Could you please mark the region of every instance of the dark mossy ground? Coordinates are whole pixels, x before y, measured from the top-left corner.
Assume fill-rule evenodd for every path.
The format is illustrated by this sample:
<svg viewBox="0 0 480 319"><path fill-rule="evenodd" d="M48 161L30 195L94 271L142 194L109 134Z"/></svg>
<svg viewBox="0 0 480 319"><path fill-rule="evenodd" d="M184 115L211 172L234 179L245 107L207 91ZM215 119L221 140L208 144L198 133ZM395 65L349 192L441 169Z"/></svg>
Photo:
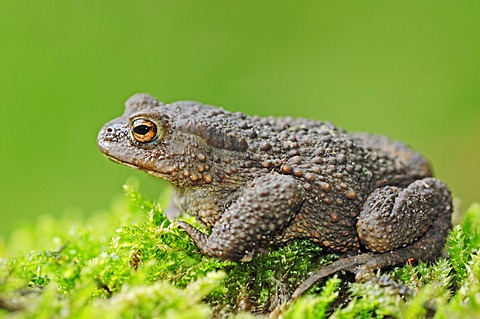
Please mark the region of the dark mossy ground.
<svg viewBox="0 0 480 319"><path fill-rule="evenodd" d="M72 213L59 220L48 217L39 218L34 225L17 230L6 243L0 246L0 253L3 257L0 261L0 318L207 318L216 317L252 318L270 315L287 318L477 318L480 313L480 255L480 205L473 205L466 211L460 224L454 227L447 242L446 251L450 258L441 258L434 264L420 263L412 268L408 265L378 272L371 281L356 284L350 274L339 274L319 283L292 304L288 299L297 286L310 274L323 265L338 257L324 253L321 248L306 241L297 242L256 257L249 263L224 262L203 256L191 243L187 235L164 217L159 206L145 199L131 187L125 186L128 201L117 199L109 211L100 212L89 218L83 219Z"/></svg>

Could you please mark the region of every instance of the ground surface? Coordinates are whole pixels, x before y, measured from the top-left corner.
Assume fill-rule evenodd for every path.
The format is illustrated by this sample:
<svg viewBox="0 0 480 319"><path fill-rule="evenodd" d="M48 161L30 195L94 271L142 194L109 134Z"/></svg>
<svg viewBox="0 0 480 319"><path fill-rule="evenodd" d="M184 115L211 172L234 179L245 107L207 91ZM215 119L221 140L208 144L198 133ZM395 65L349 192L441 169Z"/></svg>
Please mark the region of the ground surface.
<svg viewBox="0 0 480 319"><path fill-rule="evenodd" d="M305 295L293 303L289 303L289 297L298 284L322 265L334 260L337 256L324 254L320 248L308 242L297 242L257 257L248 263L223 262L201 255L185 233L165 219L158 206L145 199L131 187L125 186L127 197L114 201L110 210L86 219L68 215L59 220L43 216L32 226L16 230L8 242L0 246L0 254L5 257L0 260L0 318L91 318L97 316L104 318L201 318L221 317L252 318L270 315L285 318L387 318L471 318L480 312L480 255L480 205L473 205L467 209L458 225L451 231L445 251L451 258L440 258L433 266L421 263L412 268L407 265L378 273L374 279L365 283L353 283L349 274L339 274L319 283Z"/></svg>

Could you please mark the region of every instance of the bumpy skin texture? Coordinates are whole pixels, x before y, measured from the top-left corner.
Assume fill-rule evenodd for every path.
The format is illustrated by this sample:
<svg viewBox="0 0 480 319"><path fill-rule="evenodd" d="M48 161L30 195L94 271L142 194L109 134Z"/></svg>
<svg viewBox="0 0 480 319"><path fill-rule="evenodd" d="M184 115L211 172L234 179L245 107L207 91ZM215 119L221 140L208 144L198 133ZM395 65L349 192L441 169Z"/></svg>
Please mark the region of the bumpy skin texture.
<svg viewBox="0 0 480 319"><path fill-rule="evenodd" d="M197 102L183 101L165 104L146 94L136 94L127 101L125 113L120 117L106 124L99 133L98 144L101 151L111 159L169 181L176 187L176 193L168 214L173 219L181 210L194 215L212 232L209 237L183 221L178 223L205 254L229 260L247 260L255 253L270 245L276 245L300 238L308 239L338 252L373 252L344 267L357 273L403 262L408 258L431 260L438 256L449 230L452 208L450 192L445 184L434 178L427 160L404 144L384 137L360 133L349 133L329 123L297 118L251 117L241 113L233 113ZM135 127L146 121L148 126Z"/></svg>

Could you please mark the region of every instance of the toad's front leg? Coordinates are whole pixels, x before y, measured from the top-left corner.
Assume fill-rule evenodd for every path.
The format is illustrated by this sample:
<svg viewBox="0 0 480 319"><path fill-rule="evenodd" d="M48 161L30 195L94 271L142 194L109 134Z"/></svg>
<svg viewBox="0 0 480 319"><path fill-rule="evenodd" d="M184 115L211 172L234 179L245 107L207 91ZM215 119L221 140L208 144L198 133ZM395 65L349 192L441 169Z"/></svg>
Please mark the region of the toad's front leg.
<svg viewBox="0 0 480 319"><path fill-rule="evenodd" d="M248 185L235 202L231 204L213 228L210 237L204 234L186 222L179 222L179 226L185 230L202 252L208 255L234 261L249 259L256 249L268 244L275 235L279 234L290 221L294 218L305 198L305 194L301 185L290 176L273 173L256 179Z"/></svg>

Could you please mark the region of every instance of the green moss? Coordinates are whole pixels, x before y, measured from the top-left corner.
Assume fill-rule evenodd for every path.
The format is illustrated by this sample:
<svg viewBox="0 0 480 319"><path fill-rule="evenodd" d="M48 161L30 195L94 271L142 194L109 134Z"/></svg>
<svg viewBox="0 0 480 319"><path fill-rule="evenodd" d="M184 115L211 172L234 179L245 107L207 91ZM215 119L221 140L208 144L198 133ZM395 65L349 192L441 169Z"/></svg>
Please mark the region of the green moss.
<svg viewBox="0 0 480 319"><path fill-rule="evenodd" d="M219 317L252 318L272 312L285 318L422 318L471 317L480 312L480 286L478 280L480 273L480 205L473 205L467 210L462 223L451 231L446 247L450 259L440 258L436 263L394 268L389 272L379 271L373 280L363 283L351 283L351 277L340 274L319 283L292 304L288 300L293 291L306 277L324 264L331 262L337 256L325 254L320 247L307 241L301 241L258 255L249 263L224 262L201 255L185 233L165 218L159 205L145 199L133 187L125 186L126 198L115 200L108 211L97 213L85 219L74 212L67 213L64 218L56 220L47 216L39 218L35 224L16 231L7 243L0 244L0 318L156 318L202 318Z"/></svg>
<svg viewBox="0 0 480 319"><path fill-rule="evenodd" d="M317 295L307 295L295 301L290 308L286 310L285 315L286 319L302 318L306 319L321 318L325 317L329 310L329 306L335 301L339 294L339 284L342 281L335 276L326 281L325 285Z"/></svg>

